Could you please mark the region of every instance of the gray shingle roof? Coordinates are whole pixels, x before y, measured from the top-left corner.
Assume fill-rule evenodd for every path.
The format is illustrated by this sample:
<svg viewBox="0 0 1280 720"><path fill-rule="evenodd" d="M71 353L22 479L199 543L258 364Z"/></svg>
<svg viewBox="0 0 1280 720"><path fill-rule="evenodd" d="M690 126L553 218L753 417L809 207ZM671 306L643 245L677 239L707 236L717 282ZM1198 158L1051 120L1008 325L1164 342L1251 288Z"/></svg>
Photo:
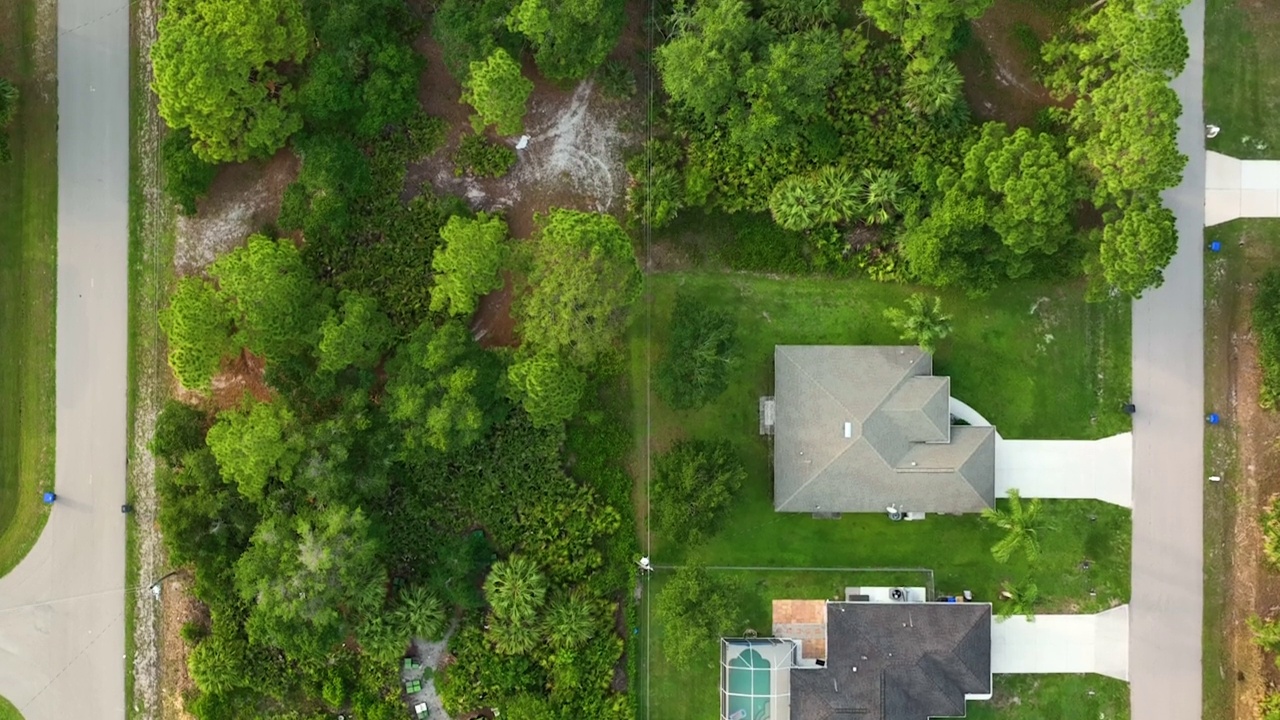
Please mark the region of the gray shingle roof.
<svg viewBox="0 0 1280 720"><path fill-rule="evenodd" d="M949 378L932 376L932 357L912 346L775 346L774 504L776 510L800 512L882 512L891 504L904 511L939 512L975 512L994 504L994 428L951 427L949 409Z"/></svg>
<svg viewBox="0 0 1280 720"><path fill-rule="evenodd" d="M967 603L832 603L827 605L827 662L823 669L796 668L791 671L790 684L791 720L924 720L931 717L965 716L965 696L991 694L991 605Z"/></svg>

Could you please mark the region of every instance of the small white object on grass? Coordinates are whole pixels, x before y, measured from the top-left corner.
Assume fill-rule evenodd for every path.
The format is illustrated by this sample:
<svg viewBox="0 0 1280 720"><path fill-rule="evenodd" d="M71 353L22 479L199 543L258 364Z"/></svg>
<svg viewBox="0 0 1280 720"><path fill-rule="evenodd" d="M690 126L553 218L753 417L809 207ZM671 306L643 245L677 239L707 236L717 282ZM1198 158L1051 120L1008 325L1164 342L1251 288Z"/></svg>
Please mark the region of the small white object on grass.
<svg viewBox="0 0 1280 720"><path fill-rule="evenodd" d="M1208 478L1210 482L1218 483L1222 480L1221 476L1213 475Z"/></svg>
<svg viewBox="0 0 1280 720"><path fill-rule="evenodd" d="M1220 133L1221 129L1220 127L1209 123L1206 127L1206 135L1208 139L1213 139Z"/></svg>
<svg viewBox="0 0 1280 720"><path fill-rule="evenodd" d="M516 150L522 150L526 148L530 140L531 139L529 135L522 135L518 140L515 146Z"/></svg>

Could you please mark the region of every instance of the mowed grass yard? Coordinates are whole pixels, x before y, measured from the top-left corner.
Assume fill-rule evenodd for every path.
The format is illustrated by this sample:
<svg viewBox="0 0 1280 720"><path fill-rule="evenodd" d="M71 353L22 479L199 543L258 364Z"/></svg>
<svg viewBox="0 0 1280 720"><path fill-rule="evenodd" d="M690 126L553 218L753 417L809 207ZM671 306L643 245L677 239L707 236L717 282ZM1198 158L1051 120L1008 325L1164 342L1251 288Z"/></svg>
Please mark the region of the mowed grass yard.
<svg viewBox="0 0 1280 720"><path fill-rule="evenodd" d="M56 85L50 44L39 40L52 37L52 27L41 27L38 34L35 2L11 2L0 5L0 74L16 83L21 94L18 114L9 130L13 161L0 167L0 417L0 577L12 569L34 544L49 514L38 498L41 490L53 487L55 411L54 374L56 255Z"/></svg>
<svg viewBox="0 0 1280 720"><path fill-rule="evenodd" d="M1222 130L1218 137L1207 141L1208 149L1247 159L1280 158L1280 70L1280 44L1275 40L1280 34L1280 3L1254 0L1206 0L1204 101L1206 122L1220 126Z"/></svg>
<svg viewBox="0 0 1280 720"><path fill-rule="evenodd" d="M1041 560L1031 566L1019 555L1007 565L996 564L989 550L1000 535L975 516L931 516L922 522L892 522L882 515L847 515L839 520L815 520L808 515L775 513L771 501L772 478L768 444L758 434L758 396L771 394L773 347L778 344L895 344L901 342L884 317L884 308L901 304L913 288L865 281L812 278L777 279L737 274L698 271L651 275L647 279L648 322L642 319L632 331L631 350L639 477L645 472L644 437L655 455L681 437L729 439L746 465L749 479L713 535L696 547L671 546L652 536L652 556L657 563L804 568L927 568L935 571L937 591L945 595L971 589L979 600L992 601L1004 580L1033 579L1042 594L1041 612L1092 612L1126 601L1129 594L1130 515L1127 510L1096 501L1047 501ZM1119 410L1130 389L1130 314L1126 303L1087 304L1079 286L1016 282L981 300L943 292L944 309L954 316L954 332L937 353L934 371L951 377L953 394L982 412L1006 437L1099 438L1129 429L1128 417ZM646 390L648 367L659 362L666 349L669 319L677 292L687 292L736 315L740 353L728 390L709 406L689 412L674 412ZM718 682L714 662L707 673L681 674L665 666L661 653L662 629L650 611L647 701L652 718L698 720L715 711ZM745 606L760 609L782 589L794 597L825 597L848 583L817 576L832 587L781 583L771 570L747 573ZM1046 679L1046 695L1033 700L1052 708L1052 693L1066 692L1078 679L1063 677L1063 688ZM662 578L656 577L647 600L652 610L661 591ZM1050 718L1076 711L1065 706ZM759 618L757 630L768 627L767 618ZM637 496L645 511L643 486Z"/></svg>

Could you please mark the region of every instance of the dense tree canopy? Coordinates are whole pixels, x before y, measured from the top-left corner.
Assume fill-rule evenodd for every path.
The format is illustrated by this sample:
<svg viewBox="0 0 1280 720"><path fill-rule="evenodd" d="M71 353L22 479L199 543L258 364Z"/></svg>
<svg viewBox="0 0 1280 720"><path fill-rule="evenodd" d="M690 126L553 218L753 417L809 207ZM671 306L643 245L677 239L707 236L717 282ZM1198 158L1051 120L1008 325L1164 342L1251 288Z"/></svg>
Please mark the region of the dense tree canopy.
<svg viewBox="0 0 1280 720"><path fill-rule="evenodd" d="M232 334L232 314L226 303L212 285L199 277L187 277L179 280L171 296L169 305L161 312L159 320L167 338L169 364L175 375L185 388L207 392L212 378L218 371L222 358L233 349Z"/></svg>
<svg viewBox="0 0 1280 720"><path fill-rule="evenodd" d="M217 281L220 295L230 308L235 322L237 343L271 362L284 363L310 353L315 343L320 322L329 314L326 294L305 265L296 246L288 239L273 240L261 234L249 237L247 244L219 258L210 268L209 273Z"/></svg>
<svg viewBox="0 0 1280 720"><path fill-rule="evenodd" d="M196 155L209 162L238 161L270 155L301 127L301 118L292 106L296 94L280 69L281 64L301 62L309 52L309 34L301 0L169 0L157 27L158 37L151 54L160 114L172 129L190 129Z"/></svg>
<svg viewBox="0 0 1280 720"><path fill-rule="evenodd" d="M258 501L262 499L270 480L289 481L300 458L302 439L297 433L297 421L294 413L279 401L268 403L251 401L245 409L221 413L208 433L207 442L217 462L221 475L239 488L240 493L249 500Z"/></svg>
<svg viewBox="0 0 1280 720"><path fill-rule="evenodd" d="M471 105L477 111L471 120L473 128L479 134L486 126L493 125L500 135L516 135L523 132L523 120L529 95L533 88L533 83L522 75L520 67L504 49L498 48L483 61L471 62L469 75L464 82L462 101Z"/></svg>
<svg viewBox="0 0 1280 720"><path fill-rule="evenodd" d="M904 48L909 54L926 58L941 58L945 56L953 35L960 24L981 16L994 0L865 0L861 9L882 31L901 38Z"/></svg>
<svg viewBox="0 0 1280 720"><path fill-rule="evenodd" d="M575 414L585 390L586 379L583 373L553 354L544 352L524 359L513 364L508 370L508 378L512 388L513 399L521 403L535 427L549 427L563 423Z"/></svg>
<svg viewBox="0 0 1280 720"><path fill-rule="evenodd" d="M393 328L386 316L378 309L376 300L356 292L348 291L341 294L339 307L330 313L320 326L317 348L318 368L325 371L336 372L351 366L370 371L392 341Z"/></svg>
<svg viewBox="0 0 1280 720"><path fill-rule="evenodd" d="M329 644L339 640L344 617L380 607L385 595L386 572L377 561L377 544L370 532L370 523L361 510L334 506L288 518L277 516L265 519L254 532L248 548L235 565L236 586L242 599L252 603L247 628L252 639L306 655L318 651L314 658L322 659Z"/></svg>
<svg viewBox="0 0 1280 720"><path fill-rule="evenodd" d="M630 307L640 293L641 277L629 237L613 216L556 209L539 218L539 234L533 246L528 280L531 290L521 301L517 309L520 332L525 343L535 350L562 354L573 363L586 366L611 347L628 323Z"/></svg>
<svg viewBox="0 0 1280 720"><path fill-rule="evenodd" d="M1131 297L1140 297L1146 289L1160 286L1163 282L1163 270L1177 251L1178 240L1173 213L1154 199L1140 201L1128 207L1103 229L1100 251L1100 261L1105 278L1116 291Z"/></svg>
<svg viewBox="0 0 1280 720"><path fill-rule="evenodd" d="M543 75L555 81L566 82L584 78L603 62L616 43L625 21L623 0L519 0L509 16L508 24L511 29L524 35L533 46L535 62Z"/></svg>
<svg viewBox="0 0 1280 720"><path fill-rule="evenodd" d="M452 216L439 233L443 243L434 253L432 266L436 273L436 283L431 292L431 310L445 310L452 315L469 316L476 310L477 298L502 286L501 271L507 256L507 227L502 218L481 213L475 218Z"/></svg>
<svg viewBox="0 0 1280 720"><path fill-rule="evenodd" d="M656 612L664 627L663 652L666 659L674 668L683 670L713 666L717 655L717 644L720 638L740 634L744 620L735 584L699 566L687 566L675 572L657 597Z"/></svg>
<svg viewBox="0 0 1280 720"><path fill-rule="evenodd" d="M491 360L482 355L464 326L454 321L437 328L427 321L398 350L389 369L392 376L387 385L385 399L388 415L403 429L405 449L413 456L430 450L445 451L466 447L480 438L491 419L489 415L494 397L495 369Z"/></svg>

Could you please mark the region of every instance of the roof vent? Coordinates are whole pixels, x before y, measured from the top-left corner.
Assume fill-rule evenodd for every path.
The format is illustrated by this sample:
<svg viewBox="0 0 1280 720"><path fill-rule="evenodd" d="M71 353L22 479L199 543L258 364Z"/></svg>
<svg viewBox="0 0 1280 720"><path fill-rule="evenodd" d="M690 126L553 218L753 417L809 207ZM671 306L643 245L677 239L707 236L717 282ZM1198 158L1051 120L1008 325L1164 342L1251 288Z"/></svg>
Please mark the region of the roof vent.
<svg viewBox="0 0 1280 720"><path fill-rule="evenodd" d="M845 422L843 428L844 438L849 439L852 437L852 422Z"/></svg>

